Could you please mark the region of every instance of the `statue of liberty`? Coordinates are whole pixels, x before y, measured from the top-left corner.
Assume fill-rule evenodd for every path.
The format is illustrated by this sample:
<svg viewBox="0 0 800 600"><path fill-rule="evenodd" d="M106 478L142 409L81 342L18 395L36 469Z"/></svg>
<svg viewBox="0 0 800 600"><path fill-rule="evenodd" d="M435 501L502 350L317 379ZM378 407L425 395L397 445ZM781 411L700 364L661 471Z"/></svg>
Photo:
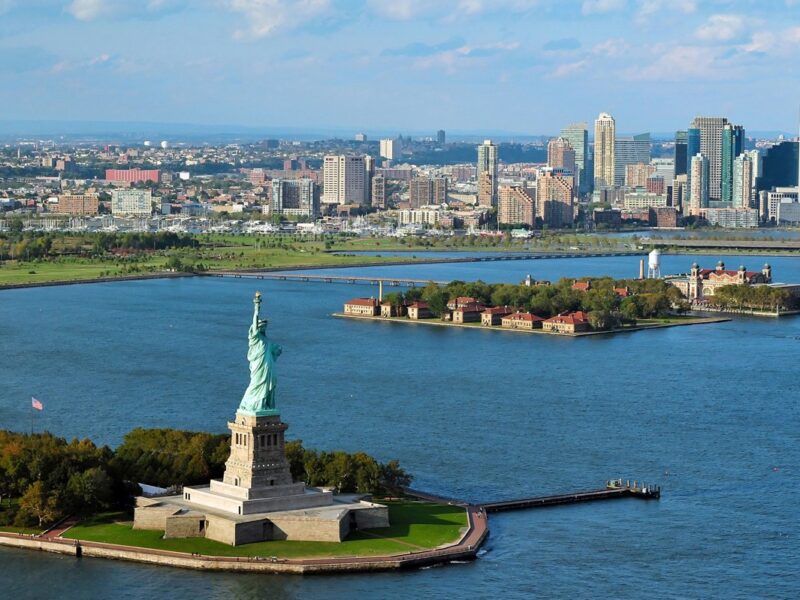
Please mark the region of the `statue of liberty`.
<svg viewBox="0 0 800 600"><path fill-rule="evenodd" d="M268 340L266 334L267 320L260 320L261 293L257 291L254 300L254 313L248 336L249 340L248 358L250 373L250 383L242 399L237 412L252 416L278 415L275 399L275 390L277 382L275 371L275 363L282 350L280 346Z"/></svg>

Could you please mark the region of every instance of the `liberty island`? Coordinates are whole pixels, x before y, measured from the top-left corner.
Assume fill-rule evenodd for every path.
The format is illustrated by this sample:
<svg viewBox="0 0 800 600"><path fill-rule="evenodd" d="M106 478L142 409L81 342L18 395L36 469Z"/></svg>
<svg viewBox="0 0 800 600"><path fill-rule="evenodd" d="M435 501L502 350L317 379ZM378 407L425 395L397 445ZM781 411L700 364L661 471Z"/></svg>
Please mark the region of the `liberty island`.
<svg viewBox="0 0 800 600"><path fill-rule="evenodd" d="M363 495L335 494L331 490L307 487L305 483L293 481L285 450L284 435L289 425L282 423L276 403L276 360L282 348L266 337L267 321L260 318L261 294L256 292L252 324L248 331L250 380L233 421L228 423L231 434L231 449L222 480L211 480L207 486L193 487L184 486L182 495L154 498L138 497L133 528L164 531L164 538L203 537L232 545L274 540L341 542L354 529L389 527L387 507L366 501Z"/></svg>

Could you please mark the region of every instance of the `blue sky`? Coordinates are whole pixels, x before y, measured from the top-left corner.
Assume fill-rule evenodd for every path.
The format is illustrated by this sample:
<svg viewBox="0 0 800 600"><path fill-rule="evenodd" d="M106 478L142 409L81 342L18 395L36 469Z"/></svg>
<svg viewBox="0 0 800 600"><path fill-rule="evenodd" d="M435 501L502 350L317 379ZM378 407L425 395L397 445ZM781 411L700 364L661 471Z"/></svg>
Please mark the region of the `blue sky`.
<svg viewBox="0 0 800 600"><path fill-rule="evenodd" d="M752 130L796 130L800 91L800 0L0 0L0 119L147 121L400 132L447 130L548 134L573 121L592 121L601 110L616 116L618 132L667 131L686 126L695 114L724 115Z"/></svg>

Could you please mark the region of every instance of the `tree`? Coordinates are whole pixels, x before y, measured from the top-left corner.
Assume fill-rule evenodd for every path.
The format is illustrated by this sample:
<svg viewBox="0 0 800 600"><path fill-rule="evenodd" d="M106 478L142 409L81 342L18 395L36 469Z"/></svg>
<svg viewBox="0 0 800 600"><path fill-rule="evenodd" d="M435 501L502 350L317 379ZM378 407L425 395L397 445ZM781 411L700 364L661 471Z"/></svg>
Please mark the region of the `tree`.
<svg viewBox="0 0 800 600"><path fill-rule="evenodd" d="M80 473L73 474L68 481L67 490L71 510L75 512L89 513L108 508L114 501L114 481L103 468L95 467Z"/></svg>
<svg viewBox="0 0 800 600"><path fill-rule="evenodd" d="M57 493L47 491L42 481L37 481L30 485L25 493L20 500L19 507L19 515L25 519L36 519L40 528L46 523L51 523L57 520L61 513L58 508L59 499Z"/></svg>
<svg viewBox="0 0 800 600"><path fill-rule="evenodd" d="M436 316L443 317L447 309L448 297L447 293L436 284L431 281L422 291L422 298L427 304L432 313Z"/></svg>
<svg viewBox="0 0 800 600"><path fill-rule="evenodd" d="M402 493L403 488L408 487L413 480L413 477L401 468L397 460L392 460L387 463L380 466L381 485L385 491L397 495Z"/></svg>

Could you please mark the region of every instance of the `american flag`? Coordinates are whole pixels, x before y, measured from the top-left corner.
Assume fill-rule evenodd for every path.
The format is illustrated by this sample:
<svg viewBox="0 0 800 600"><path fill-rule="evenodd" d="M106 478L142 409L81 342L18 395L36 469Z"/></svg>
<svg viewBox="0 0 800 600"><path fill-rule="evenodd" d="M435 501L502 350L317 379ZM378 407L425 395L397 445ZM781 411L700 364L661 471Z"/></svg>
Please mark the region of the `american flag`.
<svg viewBox="0 0 800 600"><path fill-rule="evenodd" d="M31 400L32 408L41 411L43 410L43 403L34 397L32 397Z"/></svg>

